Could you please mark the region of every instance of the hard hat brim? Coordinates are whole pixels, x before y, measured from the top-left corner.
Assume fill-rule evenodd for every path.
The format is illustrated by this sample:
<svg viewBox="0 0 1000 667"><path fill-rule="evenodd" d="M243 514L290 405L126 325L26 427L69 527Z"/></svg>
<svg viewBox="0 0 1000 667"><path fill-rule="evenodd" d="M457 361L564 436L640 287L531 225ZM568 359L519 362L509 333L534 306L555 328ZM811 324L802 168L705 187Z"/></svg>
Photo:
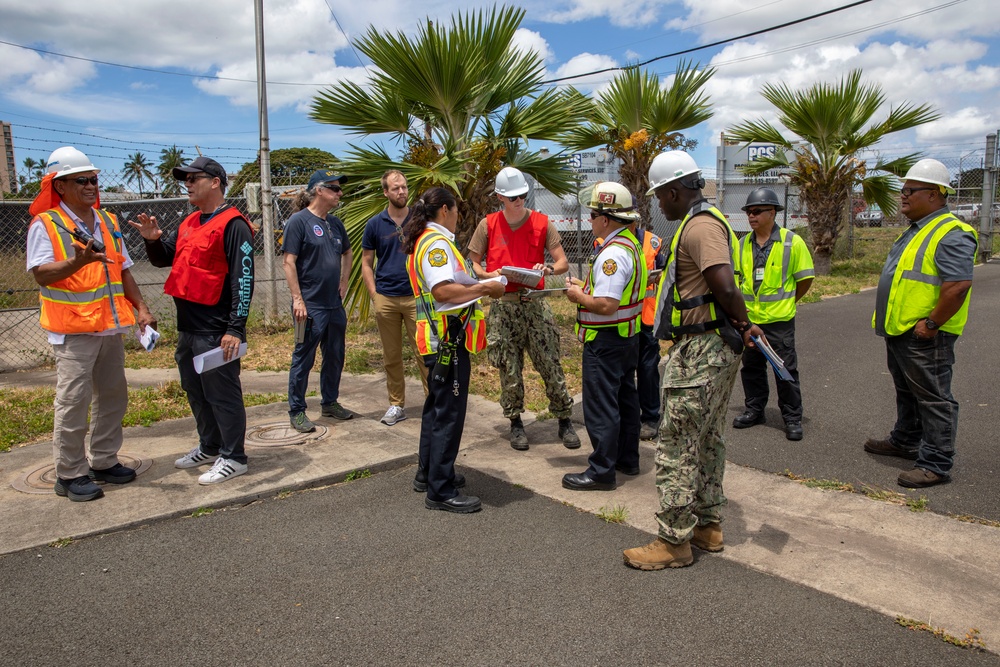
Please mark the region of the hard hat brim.
<svg viewBox="0 0 1000 667"><path fill-rule="evenodd" d="M62 171L54 172L53 179L60 179L64 177L80 173L87 173L89 172L100 173L101 170L92 165L86 165L84 166L74 167Z"/></svg>
<svg viewBox="0 0 1000 667"><path fill-rule="evenodd" d="M523 187L510 189L505 191L502 191L498 189L493 190L496 193L508 197L519 196L517 195L525 194L529 192L530 187L526 183Z"/></svg>

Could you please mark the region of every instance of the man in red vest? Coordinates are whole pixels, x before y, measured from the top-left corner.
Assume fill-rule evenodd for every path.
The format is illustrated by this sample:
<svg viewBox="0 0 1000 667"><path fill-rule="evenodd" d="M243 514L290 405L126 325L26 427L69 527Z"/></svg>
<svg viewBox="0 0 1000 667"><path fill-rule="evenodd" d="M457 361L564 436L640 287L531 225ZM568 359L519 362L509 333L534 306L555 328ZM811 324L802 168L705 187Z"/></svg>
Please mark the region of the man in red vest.
<svg viewBox="0 0 1000 667"><path fill-rule="evenodd" d="M104 492L95 482L122 484L135 480L136 471L120 463L117 455L123 441L122 420L127 408L128 390L124 369L124 346L122 336L134 322L142 329L156 324L129 269L133 265L114 216L98 206L98 170L86 155L72 147L60 147L49 156L40 194L29 209L34 217L27 235L27 267L40 287L41 326L47 333L56 361L57 379L54 418L53 443L57 481L53 487L57 495L79 502L100 498ZM88 410L91 414L89 460L87 456Z"/></svg>
<svg viewBox="0 0 1000 667"><path fill-rule="evenodd" d="M550 309L543 299L523 299L523 285L510 281L502 298L490 306L487 325L487 353L490 363L499 370L501 385L500 405L511 423L510 444L516 450L528 450L528 442L520 414L524 411L523 360L526 351L545 385L551 413L559 419L558 435L566 448L575 449L581 445L570 418L573 401L568 393L560 360L560 338ZM525 207L529 186L521 171L507 166L496 175L495 192L504 209L489 215L480 222L469 244L469 257L478 278L497 277L504 266L511 266L542 271L543 277L534 287L544 287L544 276L567 273L569 266L558 232L545 215ZM546 264L546 251L553 261ZM481 266L485 255L486 267Z"/></svg>
<svg viewBox="0 0 1000 667"><path fill-rule="evenodd" d="M182 386L187 394L197 425L200 444L175 462L176 468L194 468L212 462L210 470L199 477L199 484L215 484L248 472L245 445L246 416L240 380L239 348L246 340L246 325L254 284L254 262L251 227L239 211L225 202L226 170L214 160L200 155L189 165L173 169L174 178L186 184L190 203L197 209L183 221L177 231L164 235L155 218L143 213L131 225L139 230L146 242L146 252L154 267L172 266L163 291L173 297L177 308L178 346L175 354ZM195 370L194 356L221 347L224 364L200 374Z"/></svg>

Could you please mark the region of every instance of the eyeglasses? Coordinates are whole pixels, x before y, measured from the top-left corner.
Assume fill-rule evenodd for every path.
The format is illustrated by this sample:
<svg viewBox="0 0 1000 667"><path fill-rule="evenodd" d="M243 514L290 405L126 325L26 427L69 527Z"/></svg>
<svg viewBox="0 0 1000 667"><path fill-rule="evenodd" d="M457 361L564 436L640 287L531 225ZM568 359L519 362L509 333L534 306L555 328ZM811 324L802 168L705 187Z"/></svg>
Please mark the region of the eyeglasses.
<svg viewBox="0 0 1000 667"><path fill-rule="evenodd" d="M186 177L184 182L189 185L199 180L206 179L211 179L215 177L205 174L198 174L196 175L190 175Z"/></svg>
<svg viewBox="0 0 1000 667"><path fill-rule="evenodd" d="M527 195L527 193L522 193L522 194L510 196L507 197L509 200L514 201L521 199L526 199Z"/></svg>
<svg viewBox="0 0 1000 667"><path fill-rule="evenodd" d="M84 186L88 184L97 186L98 182L98 176L92 176L88 177L82 176L71 180L79 185Z"/></svg>
<svg viewBox="0 0 1000 667"><path fill-rule="evenodd" d="M342 193L342 187L339 185L334 185L322 184L320 187L327 189L335 193Z"/></svg>
<svg viewBox="0 0 1000 667"><path fill-rule="evenodd" d="M774 209L751 209L746 211L748 216L759 217L765 213L774 211Z"/></svg>
<svg viewBox="0 0 1000 667"><path fill-rule="evenodd" d="M934 187L921 187L915 188L903 187L900 191L901 195L907 197L911 196L914 192L923 191L938 191L938 188Z"/></svg>

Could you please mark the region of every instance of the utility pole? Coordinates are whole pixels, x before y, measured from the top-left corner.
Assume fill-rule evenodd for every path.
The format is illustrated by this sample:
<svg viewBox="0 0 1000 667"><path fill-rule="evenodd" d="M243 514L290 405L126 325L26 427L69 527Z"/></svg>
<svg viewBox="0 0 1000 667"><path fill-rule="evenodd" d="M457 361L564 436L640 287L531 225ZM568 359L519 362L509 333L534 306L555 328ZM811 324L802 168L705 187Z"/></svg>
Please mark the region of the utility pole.
<svg viewBox="0 0 1000 667"><path fill-rule="evenodd" d="M264 236L264 272L267 277L267 289L265 293L264 315L265 323L271 324L277 316L277 292L275 272L275 255L274 216L270 167L269 140L265 62L263 0L254 0L256 36L256 49L259 117L260 157L262 232Z"/></svg>
<svg viewBox="0 0 1000 667"><path fill-rule="evenodd" d="M980 212L979 235L979 258L982 263L986 263L992 254L992 235L993 203L997 173L997 133L987 135L986 150L983 177L983 183L982 204Z"/></svg>

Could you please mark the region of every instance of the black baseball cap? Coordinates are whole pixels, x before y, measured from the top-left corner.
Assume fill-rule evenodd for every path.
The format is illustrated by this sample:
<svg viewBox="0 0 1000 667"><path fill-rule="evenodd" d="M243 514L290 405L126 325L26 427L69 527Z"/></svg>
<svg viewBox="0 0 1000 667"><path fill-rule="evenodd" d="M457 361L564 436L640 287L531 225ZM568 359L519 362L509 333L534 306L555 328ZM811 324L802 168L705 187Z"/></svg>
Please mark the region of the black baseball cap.
<svg viewBox="0 0 1000 667"><path fill-rule="evenodd" d="M211 176L220 178L222 185L226 187L227 181L227 177L226 170L216 161L210 158L203 156L199 156L188 165L174 168L172 172L175 179L182 181L186 179L187 174L203 172Z"/></svg>

